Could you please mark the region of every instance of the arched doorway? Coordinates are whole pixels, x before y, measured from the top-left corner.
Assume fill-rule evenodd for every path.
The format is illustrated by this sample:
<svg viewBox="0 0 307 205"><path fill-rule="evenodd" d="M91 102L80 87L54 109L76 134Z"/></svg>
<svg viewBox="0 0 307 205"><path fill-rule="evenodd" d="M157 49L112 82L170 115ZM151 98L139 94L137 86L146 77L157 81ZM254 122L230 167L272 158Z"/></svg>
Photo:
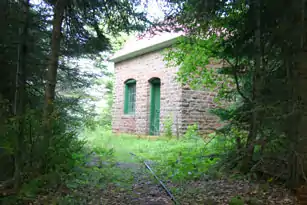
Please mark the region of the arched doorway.
<svg viewBox="0 0 307 205"><path fill-rule="evenodd" d="M160 133L160 92L161 82L159 78L154 78L149 81L150 83L150 117L149 134L152 135L159 135Z"/></svg>

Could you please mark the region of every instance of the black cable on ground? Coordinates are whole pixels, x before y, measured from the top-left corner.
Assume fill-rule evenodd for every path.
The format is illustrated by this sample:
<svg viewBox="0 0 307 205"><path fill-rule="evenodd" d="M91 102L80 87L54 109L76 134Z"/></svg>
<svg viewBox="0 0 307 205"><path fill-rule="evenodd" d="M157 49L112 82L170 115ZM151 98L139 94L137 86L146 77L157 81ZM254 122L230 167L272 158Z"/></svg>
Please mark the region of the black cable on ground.
<svg viewBox="0 0 307 205"><path fill-rule="evenodd" d="M151 168L147 163L145 163L147 162L142 160L145 166L151 173L160 184L162 187L170 197L174 203L174 204L178 205L176 204L180 204L178 202L170 191L166 186L158 177ZM140 159L138 156L133 153L130 152L131 155L136 157Z"/></svg>

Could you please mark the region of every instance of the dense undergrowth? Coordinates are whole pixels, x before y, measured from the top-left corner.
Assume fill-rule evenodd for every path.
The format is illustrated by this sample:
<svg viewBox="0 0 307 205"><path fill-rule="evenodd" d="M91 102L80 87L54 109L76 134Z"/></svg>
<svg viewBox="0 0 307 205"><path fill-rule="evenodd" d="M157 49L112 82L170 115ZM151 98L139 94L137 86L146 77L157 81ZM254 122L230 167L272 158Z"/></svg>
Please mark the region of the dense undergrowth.
<svg viewBox="0 0 307 205"><path fill-rule="evenodd" d="M94 130L89 130L84 133L86 137L96 150L102 149L105 150L112 150L117 161L122 162L149 161L152 165L157 173L162 176L167 180L178 181L196 179L202 178L214 172L218 169L214 166L220 161L220 157L226 149L232 146L230 142L224 139L224 136L219 136L215 134L211 134L205 137L205 138L198 135L196 131L191 131L192 129L179 139L175 138L163 137L140 136L124 134L113 134L111 131L98 127ZM130 153L134 154L138 157L133 157Z"/></svg>
<svg viewBox="0 0 307 205"><path fill-rule="evenodd" d="M200 191L196 186L195 189L187 191L185 187L190 183L197 183L208 180L216 180L246 178L246 175L235 173L230 173L225 167L226 162L232 155L235 151L235 142L233 142L225 136L213 133L205 136L200 136L192 125L188 130L185 135L179 138L162 136L158 137L123 134L115 134L105 127L96 125L88 128L81 132L77 140L79 149L71 150L71 156L67 162L69 166L63 171L61 166L53 172L49 172L26 182L18 195L3 197L4 204L15 204L29 202L36 204L88 204L99 204L103 199L102 193L109 190L116 195L125 194L132 195L131 188L135 182L136 178L136 173L139 177L141 171L146 178L156 181L150 173L143 165L144 161L148 163L159 178L166 183L171 183L170 190L177 196L181 196L187 199ZM234 204L241 204L243 201L234 196L229 203ZM136 156L131 155L132 152Z"/></svg>
<svg viewBox="0 0 307 205"><path fill-rule="evenodd" d="M151 174L144 168L143 161L147 162L163 182L171 182L174 186L170 188L173 193L180 196L185 192L183 188L186 183L207 180L237 178L258 179L254 172L250 172L246 175L242 175L235 166L239 155L235 138L243 134L234 130L228 135L214 133L203 136L199 135L195 126L190 126L184 135L179 138L163 134L159 137L124 134L113 134L108 125L101 125L96 121L88 121L85 128L78 132L74 131L78 123L69 127L62 127L66 118L61 118L59 114L58 121L54 126L58 132L49 142L54 144L53 149L42 152L42 147L30 146L25 155L33 156L25 167L40 171L36 176L34 172L25 172L24 182L19 193L10 193L10 190L5 190L2 198L3 204L22 204L30 202L36 204L97 204L101 202L101 191L110 190L114 193L129 192L136 178L135 174L141 170L148 179L153 178ZM33 130L27 130L32 138L27 140L35 140L39 144L39 131L34 129L40 123L32 116L36 113L29 114L28 119L32 120ZM41 155L35 153L46 153ZM45 168L42 172L41 167Z"/></svg>
<svg viewBox="0 0 307 205"><path fill-rule="evenodd" d="M260 196L245 196L241 194L236 195L236 191L241 189L242 186L258 187L247 193L252 195L256 193L263 197L274 186L275 182L271 176L263 178L255 172L251 171L246 174L241 174L237 161L241 160L237 150L236 143L233 137L214 133L204 136L200 136L192 126L187 130L186 134L177 139L177 137L162 136L158 137L123 134L115 134L110 131L98 126L93 130L85 130L84 135L88 140L88 142L98 153L100 149L107 152L101 156L106 156L106 153L112 153L111 157L114 162L119 163L138 164L143 167L143 174L150 179L152 176L142 163L146 162L160 179L168 184L172 193L185 203L189 204L189 200L195 201L194 196L198 197L204 194L205 191L215 183L217 187L211 189L224 189L229 194L216 193L212 190L210 191L209 198L199 202L201 204L217 203L238 205L239 204L270 204L267 202L259 201ZM134 177L131 172L126 174L126 176L120 176L118 173L110 171L108 175L108 180L120 182L124 178L128 188ZM239 135L238 131L234 131L231 134ZM131 155L128 153L134 153L137 157ZM224 203L220 202L224 197ZM233 187L228 189L227 187Z"/></svg>

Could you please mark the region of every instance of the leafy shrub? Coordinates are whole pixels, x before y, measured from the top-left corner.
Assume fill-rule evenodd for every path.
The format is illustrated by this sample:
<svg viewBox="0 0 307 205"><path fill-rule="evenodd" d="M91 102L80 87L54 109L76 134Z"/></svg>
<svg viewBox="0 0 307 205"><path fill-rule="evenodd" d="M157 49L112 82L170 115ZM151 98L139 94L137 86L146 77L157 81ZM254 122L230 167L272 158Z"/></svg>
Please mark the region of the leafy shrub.
<svg viewBox="0 0 307 205"><path fill-rule="evenodd" d="M22 186L19 195L21 199L28 199L35 198L35 195L46 189L56 188L58 184L63 182L65 178L67 178L71 170L79 164L79 160L75 157L79 155L83 152L85 142L79 139L78 138L77 128L79 124L74 118L63 111L62 112L55 110L50 119L50 129L53 132L46 134L46 128L42 125L41 110L37 109L31 109L27 108L24 117L25 122L23 137L22 156L23 161L22 172ZM0 147L6 148L2 152L12 155L16 152L15 139L17 138L18 120L14 117L7 120L3 126L7 130L0 141ZM5 203L10 204L5 200L10 198L4 198ZM14 166L14 163L9 166Z"/></svg>
<svg viewBox="0 0 307 205"><path fill-rule="evenodd" d="M176 146L168 145L166 143L167 149L160 149L160 159L159 164L156 168L159 172L159 174L176 181L179 181L191 179L197 179L205 177L208 172L210 167L215 164L218 159L207 157L205 156L209 155L211 150L204 147L204 141L201 137L197 137L193 139L182 138L182 140L174 140L174 143L176 143ZM173 141L168 141L168 143L173 143Z"/></svg>
<svg viewBox="0 0 307 205"><path fill-rule="evenodd" d="M169 117L165 119L163 123L164 129L163 128L164 132L163 134L166 138L170 138L168 139L172 138L173 135L172 130L173 123L173 119L169 116Z"/></svg>
<svg viewBox="0 0 307 205"><path fill-rule="evenodd" d="M102 126L104 129L109 130L111 129L112 117L112 112L113 98L114 82L112 79L108 79L110 80L103 81L106 91L105 95L105 99L107 100L106 106L103 107L100 114L98 121L99 126Z"/></svg>
<svg viewBox="0 0 307 205"><path fill-rule="evenodd" d="M216 160L206 159L202 158L202 152L199 150L191 150L181 154L180 160L172 161L168 164L172 167L172 171L168 174L172 174L168 177L170 177L175 180L197 179L201 178L207 173L209 168L214 164L216 163Z"/></svg>
<svg viewBox="0 0 307 205"><path fill-rule="evenodd" d="M104 129L109 130L111 129L112 119L111 108L107 107L109 108L104 108L100 114L100 117L98 122L100 126L104 127Z"/></svg>
<svg viewBox="0 0 307 205"><path fill-rule="evenodd" d="M244 201L240 196L236 196L236 197L231 198L229 204L230 205L244 205Z"/></svg>
<svg viewBox="0 0 307 205"><path fill-rule="evenodd" d="M174 180L198 179L207 176L214 178L221 178L223 174L221 168L225 167L225 164L232 163L236 158L237 150L235 137L239 134L231 131L231 135L226 135L219 133L211 133L204 139L200 137L197 131L197 125L196 124L189 126L183 138L177 143L182 145L175 148L177 149L168 150L168 154L164 153L163 156L168 158L162 162L164 172L167 172L166 175Z"/></svg>
<svg viewBox="0 0 307 205"><path fill-rule="evenodd" d="M183 139L198 139L199 137L198 129L198 125L196 124L192 124L194 125L189 125L187 128L186 132L183 137L185 138Z"/></svg>
<svg viewBox="0 0 307 205"><path fill-rule="evenodd" d="M235 139L231 136L229 136L221 134L211 133L213 134L210 134L211 141L210 143L210 147L213 151L214 149L216 153L222 153L228 150L230 150L235 147Z"/></svg>

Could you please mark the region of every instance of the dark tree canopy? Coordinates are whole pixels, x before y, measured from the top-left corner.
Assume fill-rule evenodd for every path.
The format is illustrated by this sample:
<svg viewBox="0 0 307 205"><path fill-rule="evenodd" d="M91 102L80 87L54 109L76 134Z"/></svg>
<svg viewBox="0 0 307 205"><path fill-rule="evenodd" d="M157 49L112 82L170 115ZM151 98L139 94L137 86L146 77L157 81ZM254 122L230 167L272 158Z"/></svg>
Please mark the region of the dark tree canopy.
<svg viewBox="0 0 307 205"><path fill-rule="evenodd" d="M178 50L172 51L167 56L167 60L180 66L179 79L183 82L195 87L216 87L219 91L219 98L231 100L231 106L213 111L228 123L223 132L228 133L234 129L238 129L245 133L241 139L237 138L239 153L245 155L239 163L244 171L248 171L255 165L261 161L265 161L263 169L273 175L278 171L276 170L268 170L272 159L277 160L284 167L279 176L287 180L290 186L297 186L305 181L305 174L307 169L305 157L305 143L307 139L307 133L303 125L306 119L306 93L302 90L307 82L305 77L307 63L300 57L305 55L306 37L306 3L302 1L275 1L269 0L239 1L179 1L168 0L169 5L176 8L169 17L170 21L178 23L190 34L187 40L182 40L178 45ZM223 67L217 72L212 73L205 67L212 58L224 60L227 65ZM233 86L217 83L226 78L231 80Z"/></svg>
<svg viewBox="0 0 307 205"><path fill-rule="evenodd" d="M102 53L112 52L110 38L118 37L123 32L143 31L150 23L146 17L146 13L137 9L142 4L138 1L122 0L107 1L93 0L88 1L82 0L57 0L43 1L39 4L23 0L17 1L5 0L0 2L0 62L1 68L0 81L0 126L1 136L0 141L1 181L5 179L4 187L11 187L14 181L14 190L18 191L21 185L36 177L31 174L36 172L42 175L59 170L68 170L74 166L72 159L74 152L82 148L83 143L78 140L77 133L84 124L80 118L85 119L91 116L91 110L84 110L82 103L85 97L83 90L91 85L97 77L93 74L81 72L79 68L74 66L73 61L81 57L90 57L94 59L103 57Z"/></svg>

